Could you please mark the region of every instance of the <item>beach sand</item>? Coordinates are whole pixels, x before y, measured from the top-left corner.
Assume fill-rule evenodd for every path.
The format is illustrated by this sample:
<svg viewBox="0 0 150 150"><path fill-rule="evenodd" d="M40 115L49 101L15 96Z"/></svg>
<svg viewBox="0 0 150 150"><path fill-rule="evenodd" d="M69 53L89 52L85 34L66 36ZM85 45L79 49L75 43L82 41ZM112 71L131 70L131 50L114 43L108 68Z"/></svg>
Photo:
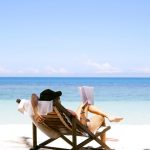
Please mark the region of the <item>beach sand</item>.
<svg viewBox="0 0 150 150"><path fill-rule="evenodd" d="M150 125L118 125L120 124L115 125L113 124L110 129L107 133L107 143L112 149L119 150L150 150ZM0 149L3 150L28 150L32 145L32 125L30 124L10 124L6 125L0 125ZM53 144L62 145L66 148L70 148L69 147L65 142L60 139L59 139ZM44 139L48 139L47 138L43 133L38 130L38 140L39 142ZM97 146L97 142L92 142L91 145L95 147ZM79 141L83 140L79 137Z"/></svg>

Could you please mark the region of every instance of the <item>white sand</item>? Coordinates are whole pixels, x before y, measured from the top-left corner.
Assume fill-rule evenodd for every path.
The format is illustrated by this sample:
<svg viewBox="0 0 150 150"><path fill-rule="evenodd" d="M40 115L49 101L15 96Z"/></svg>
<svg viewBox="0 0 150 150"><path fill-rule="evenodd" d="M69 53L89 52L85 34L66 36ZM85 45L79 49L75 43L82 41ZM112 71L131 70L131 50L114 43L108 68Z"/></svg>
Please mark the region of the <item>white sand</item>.
<svg viewBox="0 0 150 150"><path fill-rule="evenodd" d="M150 150L150 125L112 125L112 127L107 133L108 140L107 143L110 147L116 150ZM0 125L0 150L28 150L29 148L32 144L32 125L26 124L11 124L7 125ZM46 139L47 137L39 131L38 132L38 140L41 141L41 139ZM58 140L57 141L57 145L62 145L62 141L60 139ZM66 142L63 142L64 147L68 147L69 146L64 143ZM92 145L97 146L97 143L93 142ZM81 138L78 140L82 140Z"/></svg>

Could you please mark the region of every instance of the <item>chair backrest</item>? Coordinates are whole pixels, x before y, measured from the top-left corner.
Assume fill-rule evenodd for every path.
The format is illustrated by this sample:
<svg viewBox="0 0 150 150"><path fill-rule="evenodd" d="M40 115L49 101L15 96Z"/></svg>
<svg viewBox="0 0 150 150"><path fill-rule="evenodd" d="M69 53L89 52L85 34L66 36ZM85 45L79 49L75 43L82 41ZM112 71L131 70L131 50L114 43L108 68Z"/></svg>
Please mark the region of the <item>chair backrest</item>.
<svg viewBox="0 0 150 150"><path fill-rule="evenodd" d="M60 106L55 106L53 107L54 111L47 114L48 115L43 115L43 116L45 119L44 123L51 128L60 133L64 135L72 135L72 120L74 116L72 116L72 114L65 109L62 105L58 105ZM82 135L82 132L78 129L76 129L76 134L78 135Z"/></svg>
<svg viewBox="0 0 150 150"><path fill-rule="evenodd" d="M33 149L39 148L58 149L64 149L62 148L47 146L46 145L52 142L60 137L70 145L71 145L72 149L79 149L81 148L93 140L94 140L100 145L107 150L111 150L106 144L101 141L98 137L102 135L108 130L111 128L109 127L108 127L101 132L97 133L94 135L85 125L81 124L79 120L77 119L75 115L72 114L59 103L55 103L57 104L54 104L54 111L42 117L45 117L45 120L43 124L40 124L48 128L50 128L54 130L55 132L59 133L58 137L54 137L52 138L50 134L49 138L50 136L51 138L37 145L37 138L36 127L37 126L33 125ZM80 136L85 136L87 137L85 140L80 143L77 142L77 138L78 134ZM71 140L65 136L63 135L71 135L72 139L73 140Z"/></svg>

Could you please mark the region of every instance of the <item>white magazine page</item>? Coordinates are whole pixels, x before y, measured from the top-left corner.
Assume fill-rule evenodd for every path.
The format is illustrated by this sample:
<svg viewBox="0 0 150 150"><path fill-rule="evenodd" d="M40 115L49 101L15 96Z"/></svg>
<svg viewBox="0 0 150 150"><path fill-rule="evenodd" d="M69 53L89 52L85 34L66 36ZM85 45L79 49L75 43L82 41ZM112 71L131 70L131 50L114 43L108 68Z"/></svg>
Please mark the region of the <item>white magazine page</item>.
<svg viewBox="0 0 150 150"><path fill-rule="evenodd" d="M88 104L94 104L94 96L93 92L94 88L89 86L83 86L79 87L80 94L82 102L84 103L88 102Z"/></svg>

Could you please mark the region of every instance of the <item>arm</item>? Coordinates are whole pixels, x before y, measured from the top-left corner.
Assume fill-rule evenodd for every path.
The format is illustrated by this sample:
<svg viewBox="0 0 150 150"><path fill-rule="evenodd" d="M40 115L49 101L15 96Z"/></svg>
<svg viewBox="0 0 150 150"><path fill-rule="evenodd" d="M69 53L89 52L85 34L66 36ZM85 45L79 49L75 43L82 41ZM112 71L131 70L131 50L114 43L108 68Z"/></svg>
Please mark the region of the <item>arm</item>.
<svg viewBox="0 0 150 150"><path fill-rule="evenodd" d="M42 123L44 120L45 119L41 116L40 115L38 111L38 96L36 94L32 94L31 99L31 103L34 114L34 117L37 122Z"/></svg>

